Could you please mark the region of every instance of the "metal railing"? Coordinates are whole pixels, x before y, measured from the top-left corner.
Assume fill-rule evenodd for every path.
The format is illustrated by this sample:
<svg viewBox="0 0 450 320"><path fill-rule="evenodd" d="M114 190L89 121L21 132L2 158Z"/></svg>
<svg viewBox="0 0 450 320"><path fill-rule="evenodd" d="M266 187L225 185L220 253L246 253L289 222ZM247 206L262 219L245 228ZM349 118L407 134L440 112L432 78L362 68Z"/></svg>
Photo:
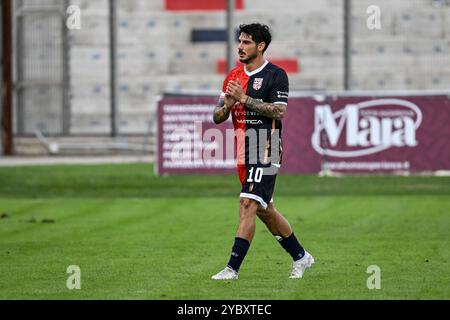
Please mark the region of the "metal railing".
<svg viewBox="0 0 450 320"><path fill-rule="evenodd" d="M57 4L47 1L19 0L14 2L15 36L16 77L15 88L17 99L15 118L15 133L20 136L33 135L36 129L43 130L52 135L68 135L70 130L70 105L68 97L69 85L69 64L66 28L64 26L66 1L62 1Z"/></svg>

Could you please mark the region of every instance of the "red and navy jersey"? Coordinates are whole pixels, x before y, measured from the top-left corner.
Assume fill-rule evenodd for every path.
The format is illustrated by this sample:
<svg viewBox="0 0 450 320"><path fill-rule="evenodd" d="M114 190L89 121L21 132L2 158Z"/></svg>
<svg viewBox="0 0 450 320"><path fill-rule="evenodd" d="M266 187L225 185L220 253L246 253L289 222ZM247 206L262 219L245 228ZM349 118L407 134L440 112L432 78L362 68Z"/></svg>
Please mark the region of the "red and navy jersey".
<svg viewBox="0 0 450 320"><path fill-rule="evenodd" d="M261 115L249 109L244 104L236 104L231 111L234 127L236 132L237 142L238 165L249 165L249 155L263 149L258 164L263 165L270 165L267 161L271 154L272 145L270 145L271 135L277 132L279 136L279 140L280 161L282 152L281 137L282 124L281 120L272 119ZM226 90L229 81L240 82L245 92L249 97L263 102L288 105L289 89L289 81L286 72L277 66L267 61L260 68L248 73L243 65L232 70L226 78L223 84L222 96ZM261 129L265 129L268 134L261 140L258 133L258 141L257 150L248 143L248 139L245 139L245 133L250 129L255 129L257 133ZM281 165L279 163L274 165Z"/></svg>

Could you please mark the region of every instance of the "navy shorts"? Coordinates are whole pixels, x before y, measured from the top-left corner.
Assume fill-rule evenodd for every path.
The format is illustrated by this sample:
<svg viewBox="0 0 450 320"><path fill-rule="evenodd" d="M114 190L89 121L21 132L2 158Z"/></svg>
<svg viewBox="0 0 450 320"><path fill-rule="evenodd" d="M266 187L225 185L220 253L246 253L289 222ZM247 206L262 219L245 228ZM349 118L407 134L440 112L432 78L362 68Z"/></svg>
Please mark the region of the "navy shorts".
<svg viewBox="0 0 450 320"><path fill-rule="evenodd" d="M248 198L257 201L265 210L272 201L279 167L275 165L270 166L256 165L247 165L238 167L239 175L242 185L242 190L240 196L242 198Z"/></svg>

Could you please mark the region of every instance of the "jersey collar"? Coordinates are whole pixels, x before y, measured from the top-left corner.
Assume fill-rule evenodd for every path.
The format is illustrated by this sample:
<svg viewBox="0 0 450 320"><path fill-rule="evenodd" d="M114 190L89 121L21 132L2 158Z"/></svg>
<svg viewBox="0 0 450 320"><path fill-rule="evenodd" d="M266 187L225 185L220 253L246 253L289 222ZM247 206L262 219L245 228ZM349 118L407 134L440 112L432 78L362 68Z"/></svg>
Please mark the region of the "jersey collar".
<svg viewBox="0 0 450 320"><path fill-rule="evenodd" d="M260 72L266 67L269 62L268 60L265 60L265 62L260 68L256 69L251 72L248 72L246 68L246 66L244 66L244 70L246 74L246 75L250 77Z"/></svg>

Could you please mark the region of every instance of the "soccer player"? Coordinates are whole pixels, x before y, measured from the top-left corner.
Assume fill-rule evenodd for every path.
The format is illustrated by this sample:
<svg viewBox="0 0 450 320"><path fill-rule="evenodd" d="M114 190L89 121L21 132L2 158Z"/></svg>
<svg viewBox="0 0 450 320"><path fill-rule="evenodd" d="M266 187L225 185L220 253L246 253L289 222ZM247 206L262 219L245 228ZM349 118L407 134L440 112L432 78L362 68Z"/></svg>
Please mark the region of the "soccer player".
<svg viewBox="0 0 450 320"><path fill-rule="evenodd" d="M211 278L215 280L233 280L238 279L238 272L250 246L255 233L255 223L257 215L276 238L280 244L293 258L292 270L290 278L302 278L306 269L311 267L315 260L300 244L287 220L276 208L272 199L277 173L281 166L282 150L281 136L282 120L286 113L289 93L289 84L286 72L279 67L269 62L264 58L264 54L271 42L272 37L268 26L257 23L240 25L240 31L238 51L240 61L243 65L234 68L226 78L218 105L214 111L214 123L219 124L227 120L231 113L236 135L237 144L238 172L242 187L240 205L240 223L227 267Z"/></svg>

